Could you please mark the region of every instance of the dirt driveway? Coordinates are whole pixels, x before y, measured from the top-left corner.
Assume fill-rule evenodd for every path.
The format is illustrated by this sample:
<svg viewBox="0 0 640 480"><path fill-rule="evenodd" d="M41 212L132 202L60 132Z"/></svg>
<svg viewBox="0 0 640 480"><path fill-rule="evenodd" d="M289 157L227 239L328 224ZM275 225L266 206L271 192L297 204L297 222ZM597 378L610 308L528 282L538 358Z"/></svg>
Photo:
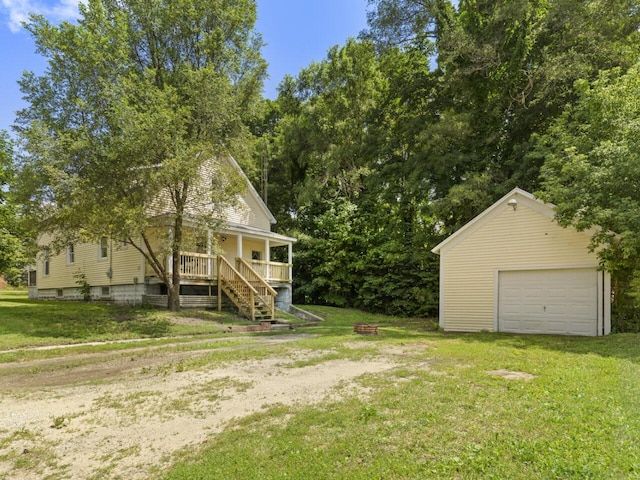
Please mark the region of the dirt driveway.
<svg viewBox="0 0 640 480"><path fill-rule="evenodd" d="M124 353L101 353L66 356L62 358L0 365L0 479L102 479L106 478L141 479L152 478L173 462L173 454L186 447L197 446L229 425L231 421L266 409L275 404L316 404L328 397L335 398L356 389L355 379L362 374L382 372L395 367L393 355L362 361L332 360L300 366L294 362L320 356L323 352L291 348L286 354L225 363L206 361L212 350L210 344L191 345L191 349L131 349ZM300 339L301 335L285 335L278 337L264 337L258 341L259 345L275 345ZM255 345L254 336L244 344L240 341L224 349L248 349Z"/></svg>

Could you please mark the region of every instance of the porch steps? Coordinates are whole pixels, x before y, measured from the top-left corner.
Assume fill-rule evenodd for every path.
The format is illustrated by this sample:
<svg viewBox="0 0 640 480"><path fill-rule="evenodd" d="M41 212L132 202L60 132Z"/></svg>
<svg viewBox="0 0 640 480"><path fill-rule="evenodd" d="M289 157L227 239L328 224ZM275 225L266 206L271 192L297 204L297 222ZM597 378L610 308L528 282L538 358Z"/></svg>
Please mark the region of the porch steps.
<svg viewBox="0 0 640 480"><path fill-rule="evenodd" d="M272 320L272 315L271 315L269 307L263 303L260 299L256 298L254 302L254 320L257 321ZM244 300L231 289L227 290L225 289L223 292L224 297L226 297L234 304L239 307L242 305L247 310L249 306L243 301ZM223 302L224 305L224 299Z"/></svg>

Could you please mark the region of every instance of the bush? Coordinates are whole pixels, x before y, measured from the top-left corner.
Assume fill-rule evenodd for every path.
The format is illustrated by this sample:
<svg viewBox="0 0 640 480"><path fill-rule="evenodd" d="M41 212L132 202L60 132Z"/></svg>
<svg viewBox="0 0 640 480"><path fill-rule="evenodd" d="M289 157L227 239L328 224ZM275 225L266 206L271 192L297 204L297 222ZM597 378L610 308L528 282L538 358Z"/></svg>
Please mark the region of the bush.
<svg viewBox="0 0 640 480"><path fill-rule="evenodd" d="M612 311L612 333L640 333L640 304L635 302L633 303L626 303L623 305L613 306Z"/></svg>

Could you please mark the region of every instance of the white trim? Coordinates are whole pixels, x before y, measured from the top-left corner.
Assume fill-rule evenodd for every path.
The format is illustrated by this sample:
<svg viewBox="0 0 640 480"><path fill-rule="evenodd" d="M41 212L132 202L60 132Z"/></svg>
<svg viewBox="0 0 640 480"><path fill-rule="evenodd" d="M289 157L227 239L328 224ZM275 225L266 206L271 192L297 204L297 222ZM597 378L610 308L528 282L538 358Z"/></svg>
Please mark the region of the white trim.
<svg viewBox="0 0 640 480"><path fill-rule="evenodd" d="M101 236L98 240L98 260L101 261L108 259L109 255L109 251L108 238L105 236ZM105 241L106 255L104 256L102 255L103 251L102 244L103 238Z"/></svg>
<svg viewBox="0 0 640 480"><path fill-rule="evenodd" d="M493 318L493 332L499 332L499 287L499 277L500 271L504 270L500 268L496 268L494 271L494 295Z"/></svg>
<svg viewBox="0 0 640 480"><path fill-rule="evenodd" d="M604 270L603 275L603 283L604 281L603 290L603 334L608 336L611 332L611 277L610 272Z"/></svg>
<svg viewBox="0 0 640 480"><path fill-rule="evenodd" d="M69 265L74 265L75 263L75 248L73 244L66 246L66 264ZM74 256L73 257L73 258L70 257Z"/></svg>
<svg viewBox="0 0 640 480"><path fill-rule="evenodd" d="M604 276L602 271L598 271L597 274L597 325L596 336L602 336L604 331L604 305L603 301L604 295Z"/></svg>
<svg viewBox="0 0 640 480"><path fill-rule="evenodd" d="M531 194L519 188L515 188L497 201L432 249L433 253L440 254L458 244L505 210L513 208L507 202L512 199L517 200L517 208L525 206L534 210L546 216L553 221L555 217L554 204L547 204L537 199ZM580 233L591 236L595 232L595 228L577 233Z"/></svg>
<svg viewBox="0 0 640 480"><path fill-rule="evenodd" d="M265 243L265 259L267 263L266 266L266 277L267 279L271 278L270 265L271 258L270 257L270 240L266 238Z"/></svg>
<svg viewBox="0 0 640 480"><path fill-rule="evenodd" d="M591 263L586 263L584 264L563 264L542 266L540 265L515 266L503 267L496 267L495 271L503 271L534 270L548 270L571 269L598 269L600 265Z"/></svg>
<svg viewBox="0 0 640 480"><path fill-rule="evenodd" d="M43 258L42 265L42 277L49 277L50 275L51 266L50 257L48 256Z"/></svg>
<svg viewBox="0 0 640 480"><path fill-rule="evenodd" d="M271 225L277 223L275 218L263 200L255 189L243 170L237 162L231 155L227 155L226 157L234 167L238 169L248 186L248 189L250 193L254 198L260 207L268 217Z"/></svg>
<svg viewBox="0 0 640 480"><path fill-rule="evenodd" d="M239 234L247 235L251 238L276 240L284 243L297 242L297 238L290 237L273 232L262 230L245 225L227 223L219 232L223 234L230 234L234 235Z"/></svg>
<svg viewBox="0 0 640 480"><path fill-rule="evenodd" d="M444 256L440 256L439 282L439 327L444 330L445 328L445 301L444 303L445 295L445 288L444 275L445 269Z"/></svg>

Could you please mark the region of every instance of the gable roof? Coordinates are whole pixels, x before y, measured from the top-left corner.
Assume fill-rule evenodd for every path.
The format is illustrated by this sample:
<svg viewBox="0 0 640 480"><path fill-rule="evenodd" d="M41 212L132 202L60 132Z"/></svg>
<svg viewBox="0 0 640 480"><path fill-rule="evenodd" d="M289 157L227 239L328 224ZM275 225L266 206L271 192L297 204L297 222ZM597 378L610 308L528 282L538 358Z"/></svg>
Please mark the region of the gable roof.
<svg viewBox="0 0 640 480"><path fill-rule="evenodd" d="M274 224L277 223L276 219L268 208L266 204L258 193L245 173L233 156L227 155L226 157L233 167L235 167L240 173L246 182L248 186L248 191L254 198L260 209L262 209L269 219L270 224Z"/></svg>
<svg viewBox="0 0 640 480"><path fill-rule="evenodd" d="M510 200L516 200L518 206L523 205L536 211L544 215L553 221L555 214L555 205L546 203L536 198L530 193L519 188L515 188L500 199L432 249L433 253L439 254L444 250L448 249L459 243L483 226L504 210ZM581 233L591 234L593 230L589 230Z"/></svg>

